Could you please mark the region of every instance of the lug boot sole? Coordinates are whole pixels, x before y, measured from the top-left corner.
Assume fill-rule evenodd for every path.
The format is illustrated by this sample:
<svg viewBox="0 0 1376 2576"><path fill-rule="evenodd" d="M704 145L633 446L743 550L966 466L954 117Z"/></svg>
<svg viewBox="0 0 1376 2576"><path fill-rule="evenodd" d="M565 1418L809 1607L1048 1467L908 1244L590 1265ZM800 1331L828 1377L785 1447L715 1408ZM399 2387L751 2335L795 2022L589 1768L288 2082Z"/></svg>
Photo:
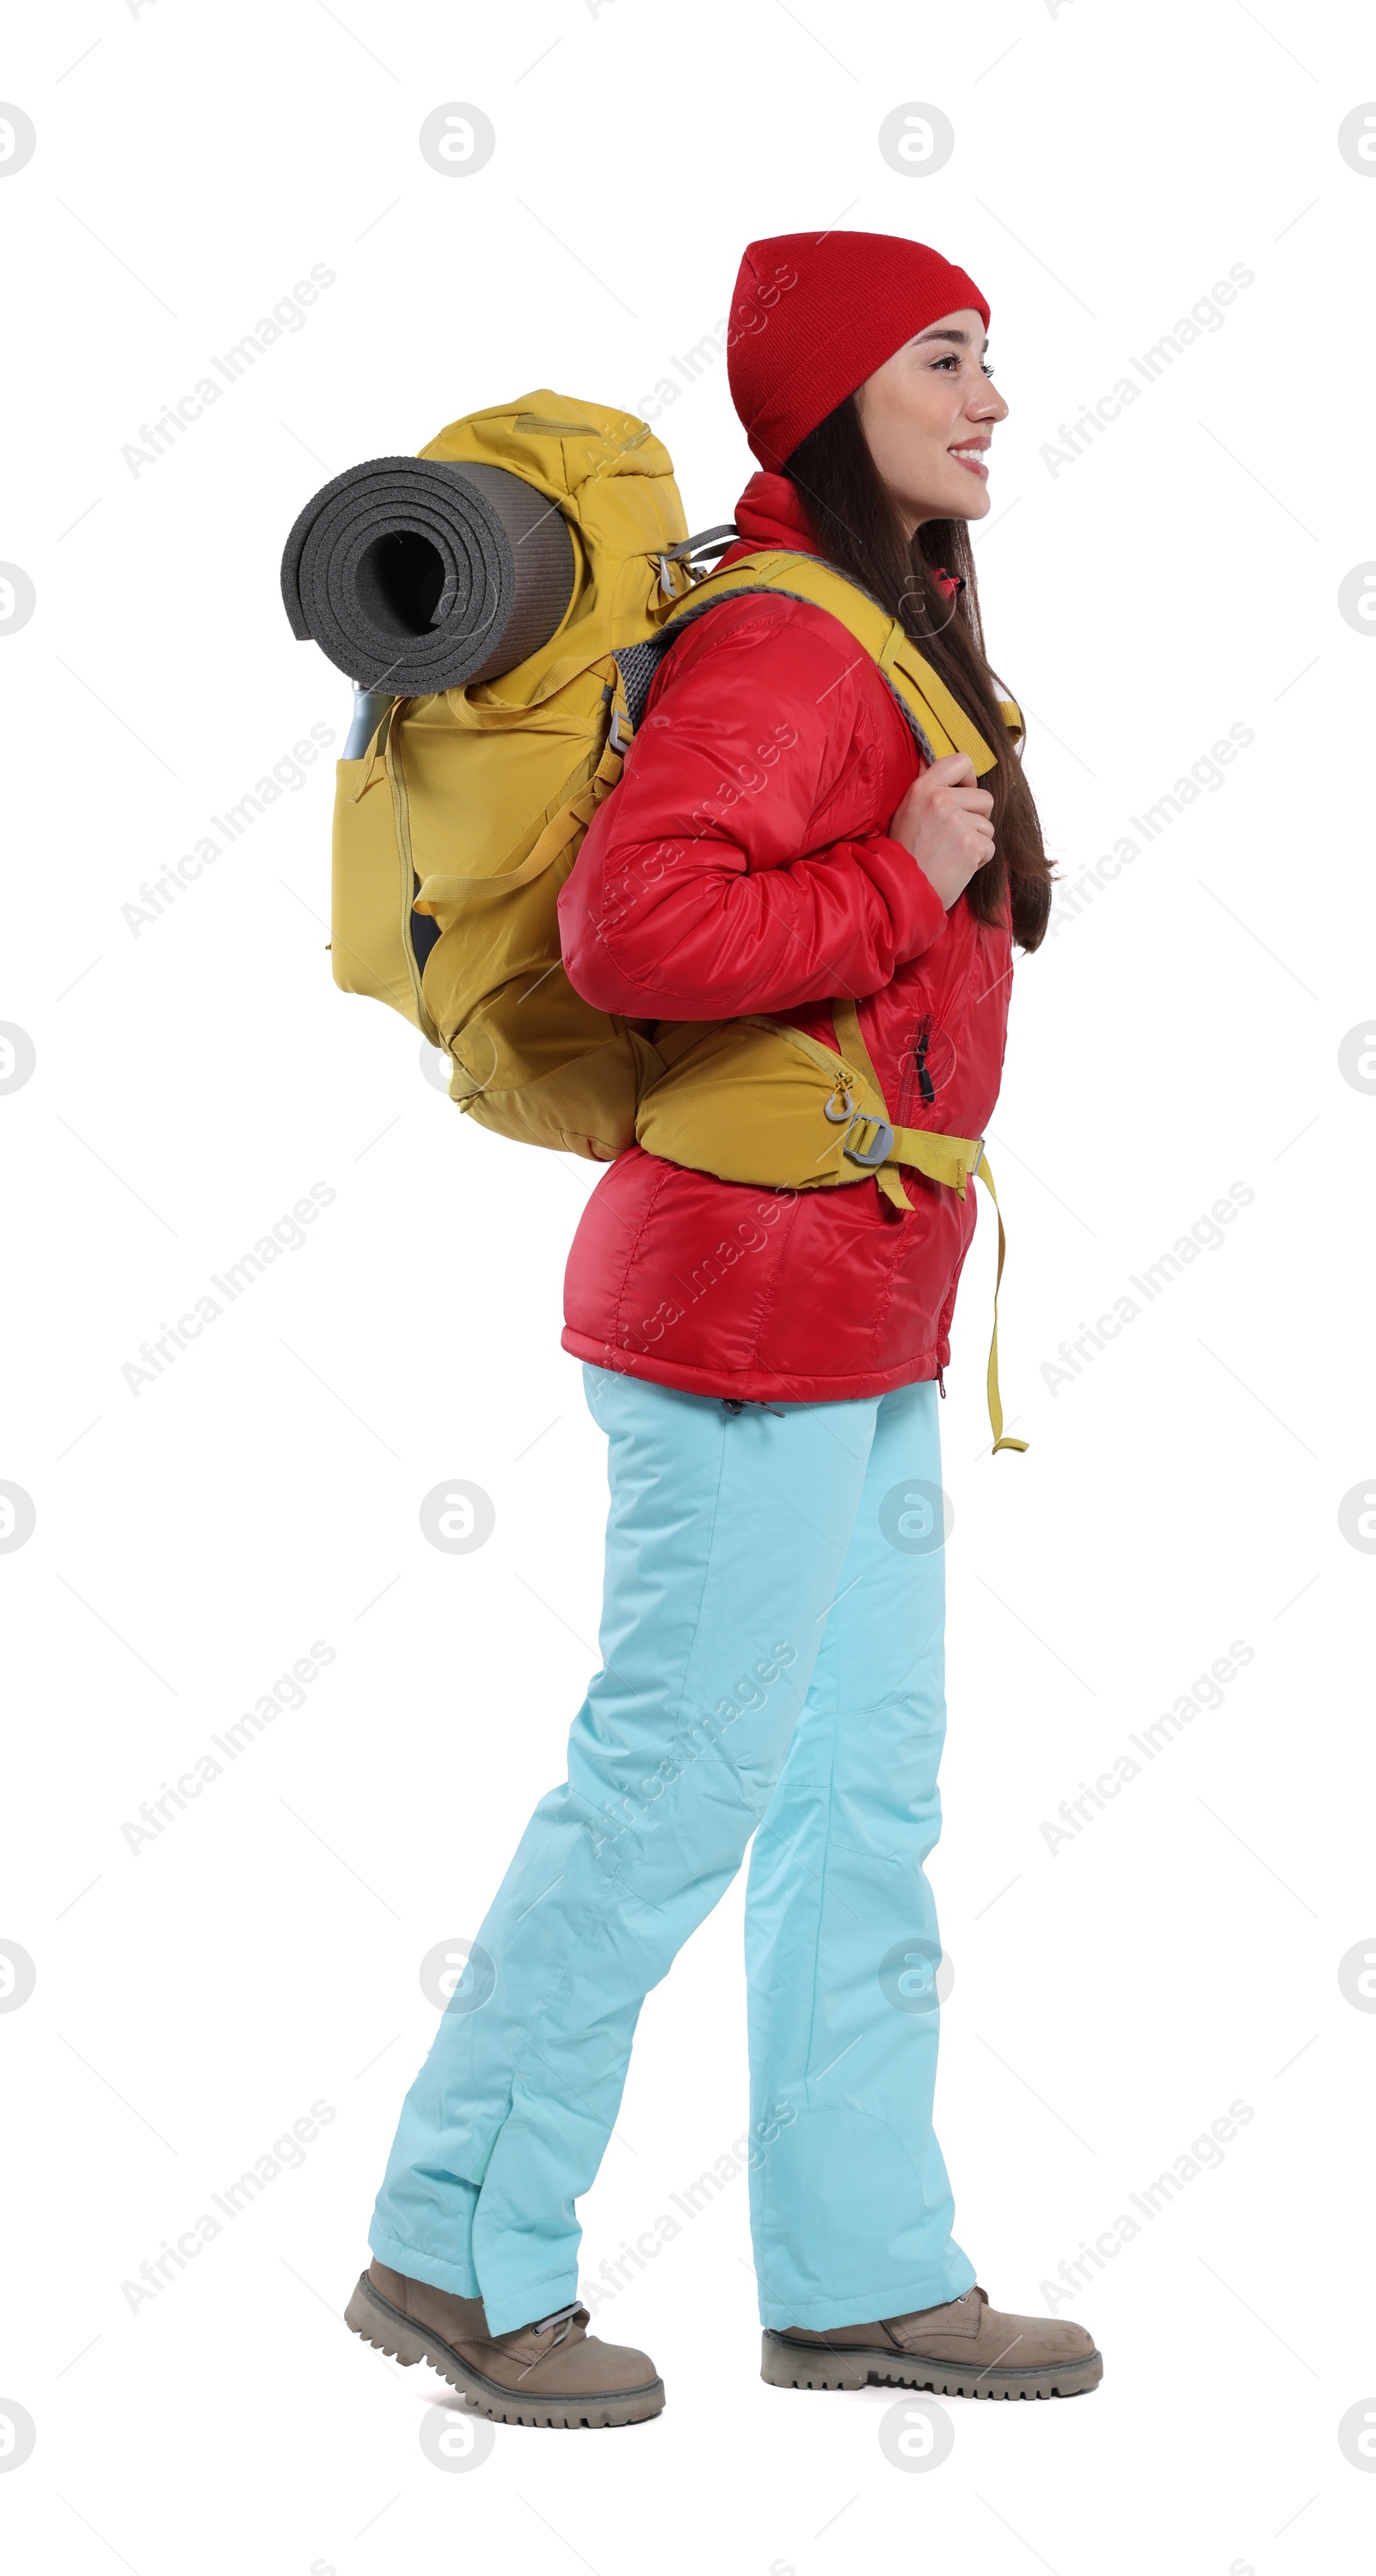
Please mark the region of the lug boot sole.
<svg viewBox="0 0 1376 2576"><path fill-rule="evenodd" d="M407 2367L423 2361L465 2396L471 2405L494 2421L544 2428L596 2428L641 2422L657 2416L666 2404L663 2383L658 2379L630 2391L556 2393L508 2387L481 2372L433 2329L408 2318L381 2295L365 2273L361 2275L344 2312L347 2325L368 2344Z"/></svg>
<svg viewBox="0 0 1376 2576"><path fill-rule="evenodd" d="M1066 2362L1023 2369L990 2366L979 2370L953 2362L932 2360L887 2349L800 2344L782 2333L764 2330L761 2377L772 2387L855 2390L869 2385L892 2386L973 2399L1070 2397L1096 2388L1103 2376L1102 2357L1097 2350Z"/></svg>

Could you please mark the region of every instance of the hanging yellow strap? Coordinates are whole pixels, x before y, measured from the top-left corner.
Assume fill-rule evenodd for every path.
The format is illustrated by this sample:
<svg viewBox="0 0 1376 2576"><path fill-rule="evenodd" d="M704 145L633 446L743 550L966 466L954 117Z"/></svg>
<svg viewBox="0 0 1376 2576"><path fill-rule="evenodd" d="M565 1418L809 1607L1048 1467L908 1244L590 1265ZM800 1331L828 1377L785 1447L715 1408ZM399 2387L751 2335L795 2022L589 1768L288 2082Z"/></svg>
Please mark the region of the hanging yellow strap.
<svg viewBox="0 0 1376 2576"><path fill-rule="evenodd" d="M984 1184L994 1205L998 1232L998 1251L992 1332L987 1372L988 1411L994 1435L993 1455L1001 1449L1025 1451L1030 1444L1005 1434L998 1376L998 1297L1006 1255L1006 1233L982 1139L964 1139L922 1130L890 1128L892 1141L884 1164L874 1172L881 1185L888 1171L899 1189L895 1167L912 1167L965 1198L967 1180L975 1176ZM879 1121L857 1114L846 1139L863 1155L867 1145L880 1134ZM904 1193L905 1210L911 1206Z"/></svg>
<svg viewBox="0 0 1376 2576"><path fill-rule="evenodd" d="M1002 1449L1025 1453L1029 1443L1004 1434L1004 1420L999 1388L997 1340L998 1324L998 1294L1003 1272L1006 1248L1005 1231L993 1180L981 1148L981 1156L975 1167L977 1177L984 1183L994 1204L998 1230L998 1254L994 1300L994 1313L987 1373L987 1394L989 1417L994 1434L993 1455Z"/></svg>

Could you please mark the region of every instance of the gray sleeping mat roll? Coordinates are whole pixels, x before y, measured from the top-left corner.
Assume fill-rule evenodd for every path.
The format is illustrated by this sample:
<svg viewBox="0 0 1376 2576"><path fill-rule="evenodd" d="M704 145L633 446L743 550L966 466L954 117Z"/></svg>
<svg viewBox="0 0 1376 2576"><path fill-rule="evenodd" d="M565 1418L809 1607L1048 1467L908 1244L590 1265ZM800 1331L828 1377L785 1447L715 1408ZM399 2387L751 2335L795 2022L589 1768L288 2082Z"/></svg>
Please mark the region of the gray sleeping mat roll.
<svg viewBox="0 0 1376 2576"><path fill-rule="evenodd" d="M314 640L335 666L365 688L414 697L494 677L512 669L551 637L569 605L575 578L574 544L562 514L536 488L505 468L401 456L361 462L325 485L301 512L286 543L281 575L285 611L298 640Z"/></svg>

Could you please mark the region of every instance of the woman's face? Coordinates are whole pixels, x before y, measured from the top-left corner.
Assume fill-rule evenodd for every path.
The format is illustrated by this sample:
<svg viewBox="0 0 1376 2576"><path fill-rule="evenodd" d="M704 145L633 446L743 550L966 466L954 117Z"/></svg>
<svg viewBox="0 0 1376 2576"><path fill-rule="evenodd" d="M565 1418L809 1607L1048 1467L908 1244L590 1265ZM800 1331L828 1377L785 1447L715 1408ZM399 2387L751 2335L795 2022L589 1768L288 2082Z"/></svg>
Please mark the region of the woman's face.
<svg viewBox="0 0 1376 2576"><path fill-rule="evenodd" d="M987 452L994 425L1007 416L1008 406L989 380L984 358L987 342L979 312L968 308L951 313L906 343L858 389L857 404L864 433L879 473L900 512L909 535L925 521L947 519L979 520L990 511Z"/></svg>

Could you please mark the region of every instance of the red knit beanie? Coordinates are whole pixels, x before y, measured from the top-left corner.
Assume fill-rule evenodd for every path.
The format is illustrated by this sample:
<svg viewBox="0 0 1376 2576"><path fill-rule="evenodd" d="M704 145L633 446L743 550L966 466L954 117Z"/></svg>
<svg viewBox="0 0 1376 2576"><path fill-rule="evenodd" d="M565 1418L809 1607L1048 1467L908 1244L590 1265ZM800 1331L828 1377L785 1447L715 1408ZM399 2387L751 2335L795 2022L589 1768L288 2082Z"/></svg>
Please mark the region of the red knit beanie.
<svg viewBox="0 0 1376 2576"><path fill-rule="evenodd" d="M733 400L755 456L768 469L777 470L805 436L910 338L952 311L974 308L988 329L989 307L971 278L932 249L898 236L834 231L820 235L802 233L752 242L744 253L732 302L728 339L728 374Z"/></svg>

